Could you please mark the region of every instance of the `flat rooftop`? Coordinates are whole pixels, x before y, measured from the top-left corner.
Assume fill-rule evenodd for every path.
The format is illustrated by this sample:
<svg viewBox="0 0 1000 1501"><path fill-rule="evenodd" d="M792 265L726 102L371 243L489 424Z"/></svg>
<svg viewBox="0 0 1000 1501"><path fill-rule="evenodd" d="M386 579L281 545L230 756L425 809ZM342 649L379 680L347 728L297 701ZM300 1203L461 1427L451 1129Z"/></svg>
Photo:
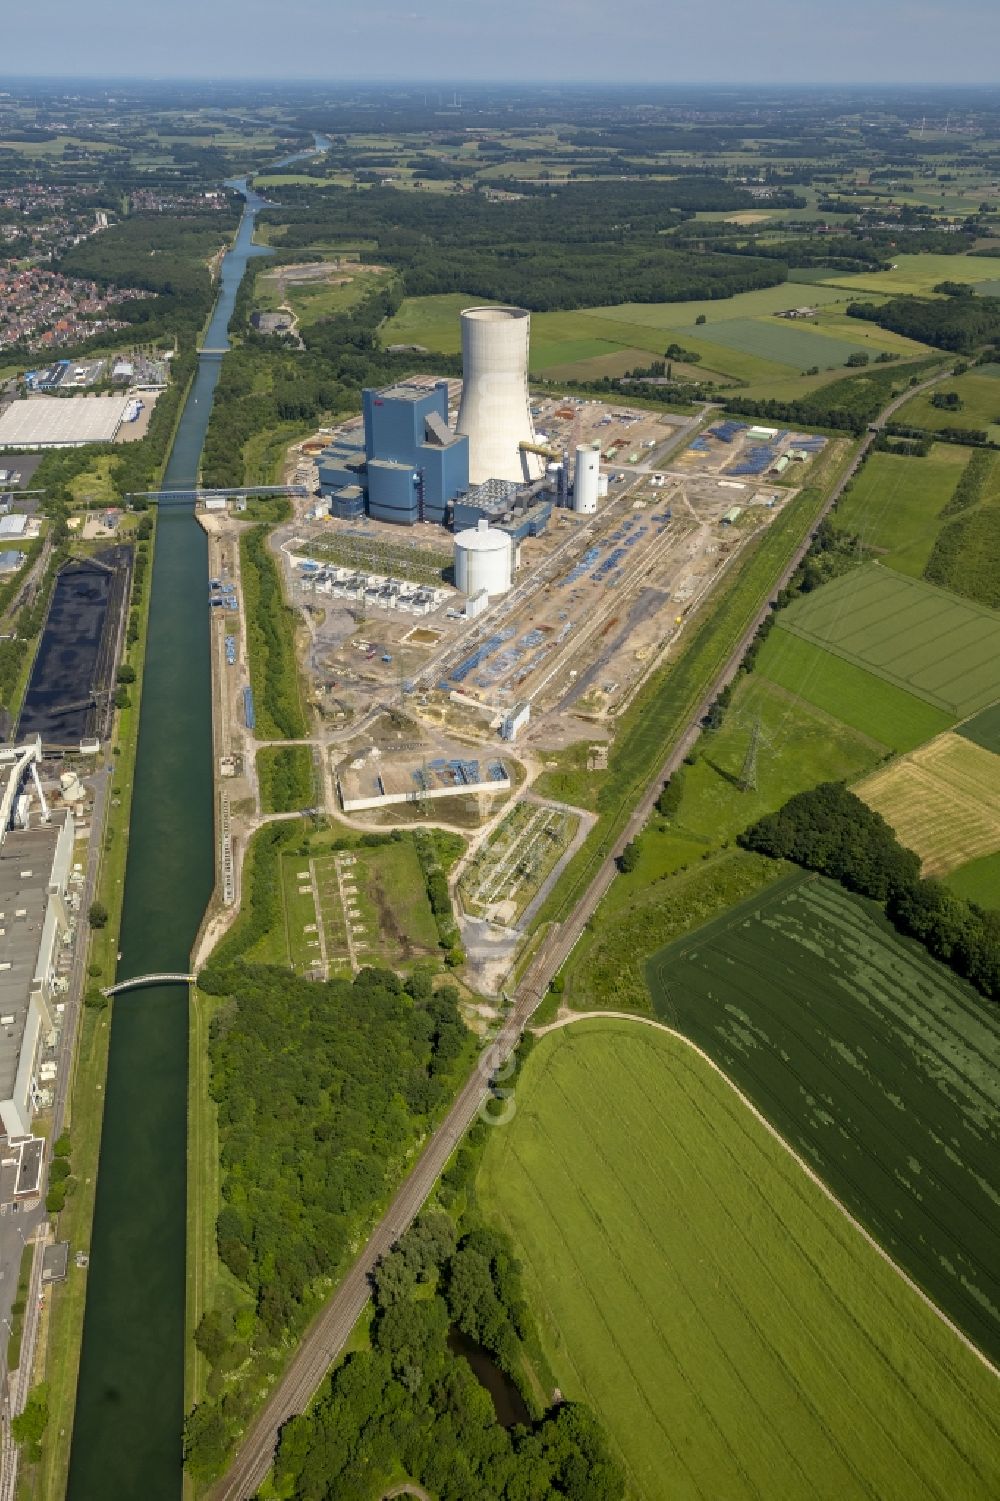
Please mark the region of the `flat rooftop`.
<svg viewBox="0 0 1000 1501"><path fill-rule="evenodd" d="M67 397L41 396L15 400L0 417L0 449L71 446L89 443L112 442L119 431L127 401L120 394L113 396L89 396Z"/></svg>
<svg viewBox="0 0 1000 1501"><path fill-rule="evenodd" d="M403 381L377 391L375 397L376 401L381 399L406 400L415 402L427 398L433 391L433 386L411 382Z"/></svg>
<svg viewBox="0 0 1000 1501"><path fill-rule="evenodd" d="M30 999L48 903L48 887L61 825L54 823L41 828L9 831L0 846L0 1015L0 1098L9 1098L14 1089Z"/></svg>

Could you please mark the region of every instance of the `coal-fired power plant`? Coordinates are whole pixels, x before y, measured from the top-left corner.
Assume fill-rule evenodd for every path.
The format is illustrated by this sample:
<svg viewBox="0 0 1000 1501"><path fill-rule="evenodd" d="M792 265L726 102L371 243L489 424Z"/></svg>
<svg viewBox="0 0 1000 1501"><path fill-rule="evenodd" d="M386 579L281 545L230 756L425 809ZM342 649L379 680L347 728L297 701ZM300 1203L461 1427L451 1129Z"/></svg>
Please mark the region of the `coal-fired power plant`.
<svg viewBox="0 0 1000 1501"><path fill-rule="evenodd" d="M535 443L528 388L528 364L530 315L527 310L511 306L472 307L461 312L463 388L455 431L469 437L469 479L473 485L492 479L522 482L539 478L543 471L543 457L520 446Z"/></svg>

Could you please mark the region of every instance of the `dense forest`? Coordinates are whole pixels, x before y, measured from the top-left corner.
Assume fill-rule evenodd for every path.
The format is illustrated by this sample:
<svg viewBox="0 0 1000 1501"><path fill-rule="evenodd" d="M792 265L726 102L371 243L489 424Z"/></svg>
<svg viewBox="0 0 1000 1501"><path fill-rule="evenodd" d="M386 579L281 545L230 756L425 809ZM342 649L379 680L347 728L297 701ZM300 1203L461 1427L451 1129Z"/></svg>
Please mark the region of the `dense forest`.
<svg viewBox="0 0 1000 1501"><path fill-rule="evenodd" d="M382 186L362 193L346 189L289 189L275 215L284 228L277 243L286 250L322 243L374 242L378 260L401 270L407 296L460 291L485 298L514 302L534 310L569 309L591 305L723 297L784 281L787 267L779 260L670 247L662 235L697 209L736 209L754 203L748 193L716 178L686 178L652 183L574 183L546 193L529 193L517 201L492 202L483 194L419 194Z"/></svg>
<svg viewBox="0 0 1000 1501"><path fill-rule="evenodd" d="M437 1501L546 1501L561 1497L579 1501L616 1501L624 1495L624 1477L593 1414L577 1403L560 1402L528 1423L508 1429L498 1424L490 1398L464 1358L449 1347L449 1329L458 1329L497 1358L505 1370L516 1363L530 1319L510 1241L502 1233L481 1226L460 1234L448 1214L433 1209L420 1218L376 1272L371 1349L350 1355L331 1377L308 1413L292 1419L282 1432L274 1479L283 1494L297 1501L370 1501L403 1475L429 1489Z"/></svg>
<svg viewBox="0 0 1000 1501"><path fill-rule="evenodd" d="M850 890L885 904L886 914L897 929L921 942L934 957L945 962L988 998L1000 999L1000 912L988 911L958 896L937 880L921 878L918 855L901 845L887 822L841 784L827 783L792 797L779 811L765 816L738 837L743 848L795 863L833 878Z"/></svg>
<svg viewBox="0 0 1000 1501"><path fill-rule="evenodd" d="M857 302L848 305L849 316L875 323L894 332L935 347L957 353L970 354L984 344L1000 341L1000 298L975 296L968 287L958 287L956 294L930 300L909 296L894 297L883 303Z"/></svg>
<svg viewBox="0 0 1000 1501"><path fill-rule="evenodd" d="M468 1034L457 1010L458 991L448 986L434 991L426 973L415 974L404 985L394 973L365 968L353 980L307 981L284 969L238 964L218 965L201 976L201 988L224 998L213 1025L210 1046L211 1092L217 1106L222 1185L217 1240L220 1259L249 1294L246 1308L212 1307L203 1317L195 1339L213 1367L206 1399L189 1418L186 1456L193 1474L206 1477L220 1466L253 1407L255 1383L231 1375L251 1357L268 1362L290 1334L300 1332L328 1285L342 1270L420 1137L449 1098L466 1060Z"/></svg>
<svg viewBox="0 0 1000 1501"><path fill-rule="evenodd" d="M226 210L207 210L183 215L144 214L126 218L67 250L58 268L67 275L91 279L100 284L139 288L156 294L151 298L120 304L114 315L133 325L133 338L146 342L165 334L176 335L181 345L192 347L216 297L209 265L212 256L232 239L239 221L240 206L235 198ZM95 349L103 343L120 347L124 334L115 332L87 346Z"/></svg>

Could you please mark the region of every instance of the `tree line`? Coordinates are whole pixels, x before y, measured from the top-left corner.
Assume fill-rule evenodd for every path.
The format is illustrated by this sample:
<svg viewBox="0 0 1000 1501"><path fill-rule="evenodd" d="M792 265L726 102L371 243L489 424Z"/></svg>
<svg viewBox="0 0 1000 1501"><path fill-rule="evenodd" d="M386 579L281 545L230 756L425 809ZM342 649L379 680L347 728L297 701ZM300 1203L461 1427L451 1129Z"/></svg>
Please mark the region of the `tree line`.
<svg viewBox="0 0 1000 1501"><path fill-rule="evenodd" d="M881 327L937 348L968 355L982 344L1000 342L1000 298L970 295L968 288L961 287L961 294L931 300L908 296L894 297L883 303L853 302L846 308L849 316L874 323Z"/></svg>
<svg viewBox="0 0 1000 1501"><path fill-rule="evenodd" d="M840 783L827 783L794 796L777 812L768 814L738 836L740 846L827 875L851 891L884 904L887 917L899 931L919 941L933 957L945 963L989 999L1000 998L1000 912L989 911L954 894L938 880L921 877L919 856L900 843L888 822Z"/></svg>

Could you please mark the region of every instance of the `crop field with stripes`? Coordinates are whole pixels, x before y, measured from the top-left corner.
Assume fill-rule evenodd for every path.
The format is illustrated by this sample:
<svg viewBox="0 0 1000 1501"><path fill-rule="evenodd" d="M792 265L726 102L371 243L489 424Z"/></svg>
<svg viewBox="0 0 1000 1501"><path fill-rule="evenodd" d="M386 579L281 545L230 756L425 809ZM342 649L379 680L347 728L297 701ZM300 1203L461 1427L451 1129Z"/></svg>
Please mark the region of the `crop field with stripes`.
<svg viewBox="0 0 1000 1501"><path fill-rule="evenodd" d="M706 1050L904 1269L993 1361L1000 1361L1000 1200L995 1188L1000 1132L1000 1012L914 943L895 934L875 907L820 878L795 874L652 957L646 969L656 1015Z"/></svg>
<svg viewBox="0 0 1000 1501"><path fill-rule="evenodd" d="M941 736L858 783L853 790L891 825L901 842L921 856L923 876L940 876L967 862L1000 851L1000 756L959 735L950 733Z"/></svg>
<svg viewBox="0 0 1000 1501"><path fill-rule="evenodd" d="M794 601L780 616L781 628L812 642L906 690L960 719L1000 698L1000 613L925 583L874 564L849 573Z"/></svg>
<svg viewBox="0 0 1000 1501"><path fill-rule="evenodd" d="M682 1040L648 1025L611 1019L579 1022L539 1040L520 1077L513 1120L491 1132L478 1184L482 1208L513 1232L547 1356L567 1397L587 1400L600 1414L627 1467L630 1495L641 1501L773 1501L951 1501L996 1495L1000 1489L1000 1431L996 1410L996 1379L880 1257L721 1077Z"/></svg>

